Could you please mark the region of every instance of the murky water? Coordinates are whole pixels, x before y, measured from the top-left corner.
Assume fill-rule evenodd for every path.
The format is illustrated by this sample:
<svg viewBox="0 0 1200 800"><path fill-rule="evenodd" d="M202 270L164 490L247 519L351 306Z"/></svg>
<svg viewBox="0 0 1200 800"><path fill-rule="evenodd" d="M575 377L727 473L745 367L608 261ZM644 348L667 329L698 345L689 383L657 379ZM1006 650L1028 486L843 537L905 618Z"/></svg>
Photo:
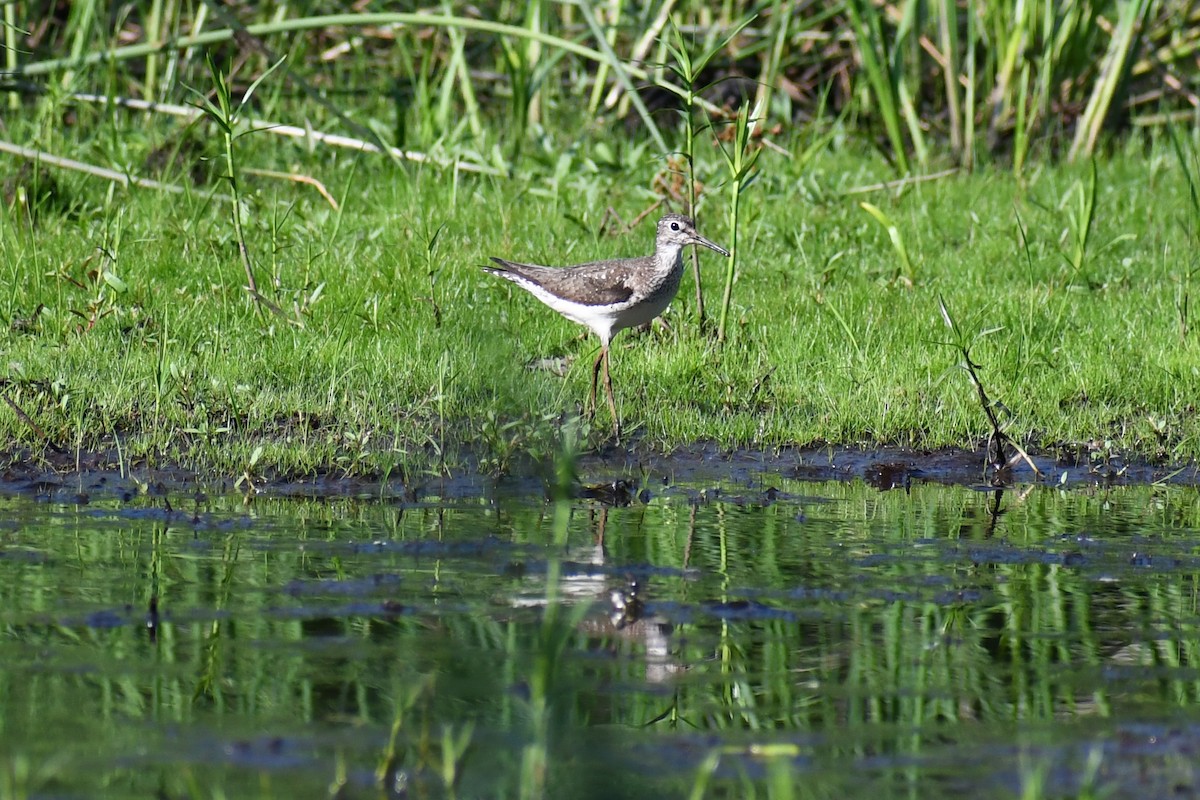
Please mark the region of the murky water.
<svg viewBox="0 0 1200 800"><path fill-rule="evenodd" d="M737 484L675 485L649 474L645 493L624 508L585 499L563 506L498 491L473 499L314 501L132 491L119 481L0 495L0 797L814 797L1188 797L1200 794L1200 592L1200 495L1190 487L1019 487L1000 492L922 484L883 493L860 482L802 482L766 473Z"/></svg>

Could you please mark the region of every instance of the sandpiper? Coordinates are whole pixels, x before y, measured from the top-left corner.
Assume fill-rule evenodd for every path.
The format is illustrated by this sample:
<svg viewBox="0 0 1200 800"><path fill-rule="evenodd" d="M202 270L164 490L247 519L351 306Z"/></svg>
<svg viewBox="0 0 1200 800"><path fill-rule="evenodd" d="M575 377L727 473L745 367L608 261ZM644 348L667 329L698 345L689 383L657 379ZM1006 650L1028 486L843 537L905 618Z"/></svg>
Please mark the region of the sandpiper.
<svg viewBox="0 0 1200 800"><path fill-rule="evenodd" d="M496 257L491 258L499 267L484 267L485 271L512 281L564 316L591 329L601 339L601 349L593 366L589 406L591 415L595 414L598 379L602 364L605 389L616 438L620 438L620 424L617 414L609 369L609 345L614 335L620 330L649 322L664 311L676 294L684 268L681 252L686 245L699 244L729 257L728 251L697 233L692 219L678 214L666 214L658 221L655 252L650 256L599 261L568 267L550 267L512 262Z"/></svg>

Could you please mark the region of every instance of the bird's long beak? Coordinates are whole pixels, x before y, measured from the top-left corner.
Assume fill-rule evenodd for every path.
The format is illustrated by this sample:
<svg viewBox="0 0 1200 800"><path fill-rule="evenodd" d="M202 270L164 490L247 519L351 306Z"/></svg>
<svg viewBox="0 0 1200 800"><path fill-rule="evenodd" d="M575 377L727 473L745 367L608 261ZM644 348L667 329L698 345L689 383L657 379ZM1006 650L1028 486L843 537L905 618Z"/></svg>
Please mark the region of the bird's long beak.
<svg viewBox="0 0 1200 800"><path fill-rule="evenodd" d="M702 236L698 234L693 234L692 244L702 245L711 249L721 254L726 257L730 256L729 251Z"/></svg>

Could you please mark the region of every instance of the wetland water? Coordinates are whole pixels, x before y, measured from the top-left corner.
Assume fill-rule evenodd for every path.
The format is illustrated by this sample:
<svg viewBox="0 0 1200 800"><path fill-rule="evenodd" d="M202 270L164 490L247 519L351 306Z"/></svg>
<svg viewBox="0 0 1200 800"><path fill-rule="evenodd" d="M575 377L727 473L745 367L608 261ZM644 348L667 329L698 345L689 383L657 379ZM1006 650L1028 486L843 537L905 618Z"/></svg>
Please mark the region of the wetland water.
<svg viewBox="0 0 1200 800"><path fill-rule="evenodd" d="M145 492L110 475L0 491L0 786L4 797L689 797L997 797L1189 797L1198 795L1200 496L1193 487L1017 485L1001 492L913 481L908 491L743 471L735 481L677 482L651 470L641 496L620 508L585 499L559 504L503 487L446 499L428 486L414 500L254 498L184 489Z"/></svg>

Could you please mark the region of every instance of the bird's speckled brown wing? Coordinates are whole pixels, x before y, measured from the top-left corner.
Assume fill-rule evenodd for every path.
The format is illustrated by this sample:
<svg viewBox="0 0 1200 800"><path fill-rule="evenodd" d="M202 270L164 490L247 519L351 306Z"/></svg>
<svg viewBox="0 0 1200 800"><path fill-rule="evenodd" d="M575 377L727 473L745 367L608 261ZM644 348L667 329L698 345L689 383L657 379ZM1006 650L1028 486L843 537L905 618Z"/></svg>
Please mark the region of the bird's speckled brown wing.
<svg viewBox="0 0 1200 800"><path fill-rule="evenodd" d="M572 267L558 268L512 262L496 257L490 258L503 269L496 272L507 272L525 279L566 300L584 305L599 306L618 304L628 301L634 294L633 278L637 268L632 259L598 262Z"/></svg>

